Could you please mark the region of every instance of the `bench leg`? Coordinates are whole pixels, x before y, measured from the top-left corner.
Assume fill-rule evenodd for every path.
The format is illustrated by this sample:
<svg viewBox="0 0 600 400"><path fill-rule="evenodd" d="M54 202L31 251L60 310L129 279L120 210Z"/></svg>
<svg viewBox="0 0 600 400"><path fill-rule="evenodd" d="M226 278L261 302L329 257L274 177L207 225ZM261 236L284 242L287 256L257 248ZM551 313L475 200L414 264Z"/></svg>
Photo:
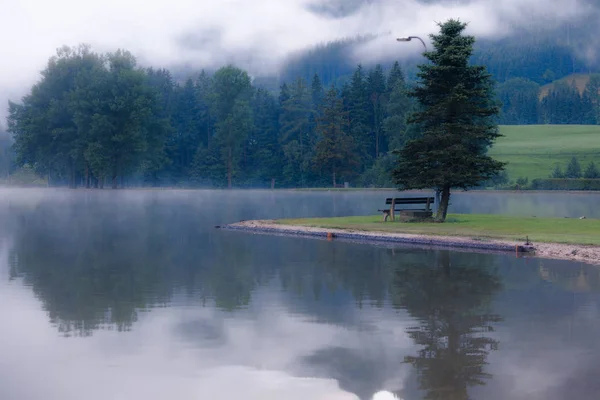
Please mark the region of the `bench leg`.
<svg viewBox="0 0 600 400"><path fill-rule="evenodd" d="M384 216L384 222L387 222L387 220L389 216L389 212L385 211L383 212Z"/></svg>

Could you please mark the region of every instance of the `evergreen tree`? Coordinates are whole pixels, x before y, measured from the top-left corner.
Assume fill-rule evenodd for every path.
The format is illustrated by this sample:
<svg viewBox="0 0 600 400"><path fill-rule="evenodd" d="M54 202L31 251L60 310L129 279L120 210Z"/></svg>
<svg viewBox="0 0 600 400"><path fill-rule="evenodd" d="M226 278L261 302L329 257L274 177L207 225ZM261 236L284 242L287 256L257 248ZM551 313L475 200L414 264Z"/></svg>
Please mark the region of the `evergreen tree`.
<svg viewBox="0 0 600 400"><path fill-rule="evenodd" d="M600 172L593 161L591 161L585 171L583 177L586 179L600 179Z"/></svg>
<svg viewBox="0 0 600 400"><path fill-rule="evenodd" d="M388 93L392 91L395 86L397 82L401 82L402 85L405 85L405 78L404 73L398 61L395 61L389 73L387 83L386 85Z"/></svg>
<svg viewBox="0 0 600 400"><path fill-rule="evenodd" d="M140 172L143 174L144 182L154 185L158 185L161 179L168 178L174 183L173 177L176 175L172 160L174 159L170 153L170 149L175 130L173 128L173 120L177 107L176 90L177 86L170 72L165 69L157 69L149 68L146 72L148 84L154 91L157 99L153 117L159 124L155 126L162 131L157 134L149 134L148 139L147 152L143 158ZM190 171L186 171L185 177L189 176Z"/></svg>
<svg viewBox="0 0 600 400"><path fill-rule="evenodd" d="M371 114L371 110L367 84L362 67L358 65L354 73L348 86L344 91L343 96L349 113L350 127L350 133L357 147L358 152L361 156L361 165L366 165L370 163L371 157L369 150L372 146L371 133L369 126L369 119Z"/></svg>
<svg viewBox="0 0 600 400"><path fill-rule="evenodd" d="M383 118L384 120L386 84L382 66L378 63L369 73L367 81L367 85L370 101L372 105L371 123L374 139L374 146L371 147L374 155L375 160L380 154L382 130Z"/></svg>
<svg viewBox="0 0 600 400"><path fill-rule="evenodd" d="M232 66L228 66L220 69L215 73L213 78L214 86L212 103L213 113L217 121L215 138L222 151L222 158L227 168L227 188L232 188L233 177L237 170L237 165L242 147L252 126L252 116L249 102L252 94L250 79L246 72Z"/></svg>
<svg viewBox="0 0 600 400"><path fill-rule="evenodd" d="M590 77L590 80L586 86L585 95L589 102L590 106L590 120L592 124L600 124L600 74L595 74Z"/></svg>
<svg viewBox="0 0 600 400"><path fill-rule="evenodd" d="M406 122L407 116L411 110L412 106L411 100L408 96L407 88L403 76L403 74L397 62L395 65L395 78L391 80L392 74L391 72L389 81L393 85L388 88L388 100L386 106L387 115L383 122L384 132L386 136L389 148L394 150L399 149L403 146L407 137L406 132Z"/></svg>
<svg viewBox="0 0 600 400"><path fill-rule="evenodd" d="M535 82L522 78L515 78L505 82L498 86L498 97L502 105L502 112L500 116L500 123L508 125L535 124L538 122L538 113L540 85Z"/></svg>
<svg viewBox="0 0 600 400"><path fill-rule="evenodd" d="M568 84L564 82L556 82L551 89L543 98L540 105L540 122L548 124L584 124L589 122L592 114L592 106L589 99L585 96L581 96L577 88L572 84Z"/></svg>
<svg viewBox="0 0 600 400"><path fill-rule="evenodd" d="M551 175L551 178L556 179L561 179L565 178L565 175L562 170L560 166L560 165L557 164Z"/></svg>
<svg viewBox="0 0 600 400"><path fill-rule="evenodd" d="M319 116L324 96L324 90L319 76L315 73L311 86L311 95L312 99L311 106L311 112L309 116L309 126L311 141L311 147L315 146L317 135L316 131L317 129L317 120Z"/></svg>
<svg viewBox="0 0 600 400"><path fill-rule="evenodd" d="M326 95L318 122L318 132L320 136L316 146L314 162L315 167L324 172L331 173L333 185L335 188L337 178L352 176L358 163L354 148L353 138L349 135L349 127L348 112L344 110L342 101L338 96L337 90L332 86Z"/></svg>
<svg viewBox="0 0 600 400"><path fill-rule="evenodd" d="M281 177L281 167L282 156L280 153L278 142L278 121L279 113L277 101L273 96L263 89L258 89L253 96L252 105L252 109L254 124L253 128L247 140L246 150L247 158L244 163L244 168L247 177L251 183L261 184L274 179L279 180Z"/></svg>
<svg viewBox="0 0 600 400"><path fill-rule="evenodd" d="M420 125L422 136L408 142L399 152L399 162L393 173L394 180L401 190L412 189L434 188L441 192L441 201L436 218L443 222L447 214L451 188L468 188L476 186L489 179L503 169L503 164L486 155L487 150L499 135L495 119L499 111L495 104L492 81L484 66L469 65L469 59L472 53L474 37L462 35L466 24L456 20L450 20L440 25L440 35L431 35L434 51L424 53L430 63L419 65L419 84L409 93L420 102L421 109L411 117L411 123Z"/></svg>
<svg viewBox="0 0 600 400"><path fill-rule="evenodd" d="M565 172L565 178L572 179L578 179L582 177L582 174L580 165L576 157L572 157L572 158L567 166L567 168Z"/></svg>
<svg viewBox="0 0 600 400"><path fill-rule="evenodd" d="M211 146L211 139L214 134L214 119L211 113L211 103L213 96L212 92L213 88L213 84L212 77L207 74L204 70L202 70L195 82L196 102L197 102L196 109L199 119L199 127L200 142L207 146Z"/></svg>
<svg viewBox="0 0 600 400"><path fill-rule="evenodd" d="M323 99L324 95L324 91L323 86L318 74L314 74L311 85L312 105L315 110L318 110L321 106Z"/></svg>
<svg viewBox="0 0 600 400"><path fill-rule="evenodd" d="M11 170L13 162L13 157L14 155L11 149L12 145L9 134L5 130L2 124L0 122L0 180L8 180Z"/></svg>
<svg viewBox="0 0 600 400"><path fill-rule="evenodd" d="M305 81L299 78L290 89L284 84L280 98L287 98L281 105L281 110L279 118L280 133L280 142L284 150L284 154L286 162L285 173L288 184L304 186L306 182L307 174L310 160L312 156L312 147L315 139L311 136L311 130L310 117L313 112L311 96Z"/></svg>
<svg viewBox="0 0 600 400"><path fill-rule="evenodd" d="M200 136L201 132L200 125L200 110L198 109L197 92L192 78L186 80L183 86L178 86L176 90L176 110L173 116L173 123L174 133L171 137L169 145L170 157L173 164L174 174L179 181L189 175L190 171L196 151L201 142Z"/></svg>
<svg viewBox="0 0 600 400"><path fill-rule="evenodd" d="M290 91L288 86L285 82L280 88L279 101L280 106L282 107L291 96Z"/></svg>

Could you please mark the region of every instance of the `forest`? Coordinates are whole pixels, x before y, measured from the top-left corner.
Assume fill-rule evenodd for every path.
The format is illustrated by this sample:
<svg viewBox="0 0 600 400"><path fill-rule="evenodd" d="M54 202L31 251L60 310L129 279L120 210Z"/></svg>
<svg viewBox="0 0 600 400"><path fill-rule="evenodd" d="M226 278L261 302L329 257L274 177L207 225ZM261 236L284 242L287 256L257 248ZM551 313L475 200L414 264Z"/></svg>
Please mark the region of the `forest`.
<svg viewBox="0 0 600 400"><path fill-rule="evenodd" d="M346 183L359 187L392 187L390 172L396 163L393 151L401 148L406 141L418 134L417 127L406 123L408 115L415 111L415 102L406 94L415 81L410 78L416 68L410 62L352 66L341 59L353 41L342 41L319 47L288 64L280 81L251 78L246 71L231 65L212 71L188 72L185 79L165 69L140 67L132 54L123 50L101 55L85 45L60 48L41 73L42 78L22 100L9 103L8 129L14 142L11 151L7 134L0 133L0 175L18 166L26 166L54 186L113 188L143 186L245 188L336 187ZM507 56L490 50L484 41L475 53L474 61L486 64L498 82L496 92L502 110L498 124L600 124L600 76L591 74L584 89L559 81L548 87L543 85L571 72L581 72L576 61L557 49L553 53L559 60L540 53L536 69L517 77L501 73ZM555 68L570 67L559 71L551 71L544 65L554 62ZM512 57L517 65L523 59Z"/></svg>

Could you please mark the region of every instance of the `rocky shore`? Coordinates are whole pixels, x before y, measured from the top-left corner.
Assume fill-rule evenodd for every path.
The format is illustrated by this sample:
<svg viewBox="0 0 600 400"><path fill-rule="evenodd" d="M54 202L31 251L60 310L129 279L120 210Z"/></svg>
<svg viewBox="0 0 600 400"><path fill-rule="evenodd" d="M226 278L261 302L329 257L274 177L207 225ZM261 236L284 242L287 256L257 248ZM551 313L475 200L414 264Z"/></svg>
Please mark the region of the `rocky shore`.
<svg viewBox="0 0 600 400"><path fill-rule="evenodd" d="M538 243L528 244L502 240L483 239L452 236L439 236L356 230L346 229L336 229L278 224L275 220L254 220L252 221L244 221L219 227L223 229L243 231L254 233L279 234L307 237L334 238L364 242L393 243L422 246L443 247L462 249L470 249L476 251L509 252L532 255L543 258L563 259L600 265L600 246L594 246L548 243Z"/></svg>

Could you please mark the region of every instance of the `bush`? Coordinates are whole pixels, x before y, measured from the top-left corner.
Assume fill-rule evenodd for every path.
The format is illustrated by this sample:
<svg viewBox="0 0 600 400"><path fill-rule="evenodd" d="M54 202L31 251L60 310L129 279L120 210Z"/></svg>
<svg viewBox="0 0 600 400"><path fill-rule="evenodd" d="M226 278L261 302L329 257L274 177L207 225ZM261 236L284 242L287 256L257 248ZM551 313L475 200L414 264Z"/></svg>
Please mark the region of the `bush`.
<svg viewBox="0 0 600 400"><path fill-rule="evenodd" d="M371 168L364 172L358 179L358 185L364 187L394 188L395 186L391 178L391 172L395 165L396 157L392 154L386 154L386 155L379 157Z"/></svg>
<svg viewBox="0 0 600 400"><path fill-rule="evenodd" d="M527 186L529 182L528 178L526 177L519 177L516 181L516 185L523 188Z"/></svg>
<svg viewBox="0 0 600 400"><path fill-rule="evenodd" d="M509 183L509 177L507 172L508 171L504 170L496 174L488 180L482 183L478 188L487 188L491 187L497 189L501 189L506 187Z"/></svg>
<svg viewBox="0 0 600 400"><path fill-rule="evenodd" d="M600 190L600 179L568 179L536 179L531 182L530 189L537 190Z"/></svg>
<svg viewBox="0 0 600 400"><path fill-rule="evenodd" d="M594 162L590 162L590 163L586 169L584 174L584 178L589 179L600 179L600 172L597 168Z"/></svg>

